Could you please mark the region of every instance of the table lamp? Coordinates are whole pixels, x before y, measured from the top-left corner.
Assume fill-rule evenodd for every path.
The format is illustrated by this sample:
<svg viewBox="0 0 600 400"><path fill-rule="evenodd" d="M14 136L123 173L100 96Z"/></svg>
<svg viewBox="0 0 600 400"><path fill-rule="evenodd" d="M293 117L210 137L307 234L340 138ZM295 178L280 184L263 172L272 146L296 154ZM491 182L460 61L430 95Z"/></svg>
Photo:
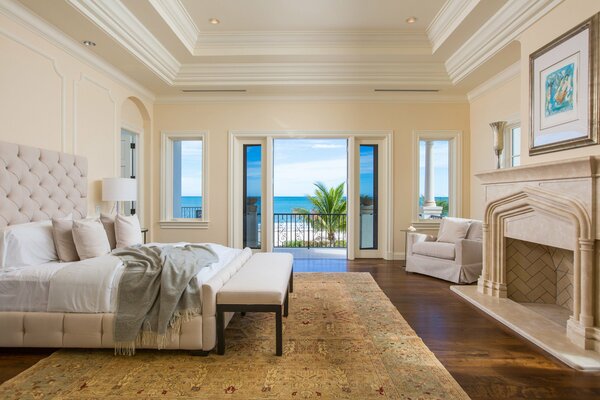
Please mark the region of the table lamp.
<svg viewBox="0 0 600 400"><path fill-rule="evenodd" d="M102 201L112 201L116 202L116 211L118 215L120 212L120 202L125 201L137 201L137 184L136 179L126 178L104 178L102 181Z"/></svg>

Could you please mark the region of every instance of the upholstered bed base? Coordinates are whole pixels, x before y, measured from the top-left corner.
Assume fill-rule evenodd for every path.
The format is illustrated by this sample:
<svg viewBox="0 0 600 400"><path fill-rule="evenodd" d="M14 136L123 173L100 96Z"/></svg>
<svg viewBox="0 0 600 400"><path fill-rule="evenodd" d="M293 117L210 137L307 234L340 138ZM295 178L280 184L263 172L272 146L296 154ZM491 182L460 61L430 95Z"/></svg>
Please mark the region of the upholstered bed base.
<svg viewBox="0 0 600 400"><path fill-rule="evenodd" d="M61 313L39 312L0 312L0 347L36 347L79 348L111 348L115 345L113 341L114 313ZM179 336L173 338L172 342L167 345L167 349L201 350L206 351L212 350L216 345L216 294L220 289L246 262L250 252L249 248L202 285L202 315L182 324ZM233 313L228 313L225 320L226 324L231 320Z"/></svg>

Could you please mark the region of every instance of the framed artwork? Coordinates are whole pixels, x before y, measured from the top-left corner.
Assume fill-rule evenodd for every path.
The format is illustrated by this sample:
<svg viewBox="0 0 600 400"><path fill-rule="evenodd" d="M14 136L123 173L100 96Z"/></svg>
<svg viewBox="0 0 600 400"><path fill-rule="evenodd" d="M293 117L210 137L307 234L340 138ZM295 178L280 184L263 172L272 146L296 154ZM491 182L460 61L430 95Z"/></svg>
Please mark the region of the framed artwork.
<svg viewBox="0 0 600 400"><path fill-rule="evenodd" d="M598 31L600 14L597 14L530 55L529 61L530 81L530 155L534 155L596 144L598 143L598 61L599 53L597 48L599 44Z"/></svg>

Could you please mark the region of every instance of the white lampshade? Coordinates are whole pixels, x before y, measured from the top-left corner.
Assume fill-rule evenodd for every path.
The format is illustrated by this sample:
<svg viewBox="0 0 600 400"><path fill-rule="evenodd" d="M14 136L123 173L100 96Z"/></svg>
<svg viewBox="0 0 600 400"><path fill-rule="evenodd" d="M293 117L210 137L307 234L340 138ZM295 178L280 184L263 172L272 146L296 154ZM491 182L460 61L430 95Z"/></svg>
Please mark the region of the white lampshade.
<svg viewBox="0 0 600 400"><path fill-rule="evenodd" d="M133 201L137 200L137 184L136 179L126 178L104 178L102 181L102 201Z"/></svg>

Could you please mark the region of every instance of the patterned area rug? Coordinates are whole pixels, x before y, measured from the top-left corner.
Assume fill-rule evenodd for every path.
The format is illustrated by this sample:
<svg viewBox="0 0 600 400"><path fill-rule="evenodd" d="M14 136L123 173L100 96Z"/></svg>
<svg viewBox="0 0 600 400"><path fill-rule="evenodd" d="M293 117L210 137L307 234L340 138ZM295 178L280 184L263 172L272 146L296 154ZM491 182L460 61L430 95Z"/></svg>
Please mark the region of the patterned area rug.
<svg viewBox="0 0 600 400"><path fill-rule="evenodd" d="M1 386L0 399L52 398L59 399L127 399L131 398L196 399L469 399L466 394L406 322L368 273L316 273L296 275L289 317L284 319L284 356L274 356L274 315L248 313L244 318L236 315L226 330L227 347L225 356L194 357L185 352L153 351L139 351L134 357L115 357L110 350L60 350Z"/></svg>

